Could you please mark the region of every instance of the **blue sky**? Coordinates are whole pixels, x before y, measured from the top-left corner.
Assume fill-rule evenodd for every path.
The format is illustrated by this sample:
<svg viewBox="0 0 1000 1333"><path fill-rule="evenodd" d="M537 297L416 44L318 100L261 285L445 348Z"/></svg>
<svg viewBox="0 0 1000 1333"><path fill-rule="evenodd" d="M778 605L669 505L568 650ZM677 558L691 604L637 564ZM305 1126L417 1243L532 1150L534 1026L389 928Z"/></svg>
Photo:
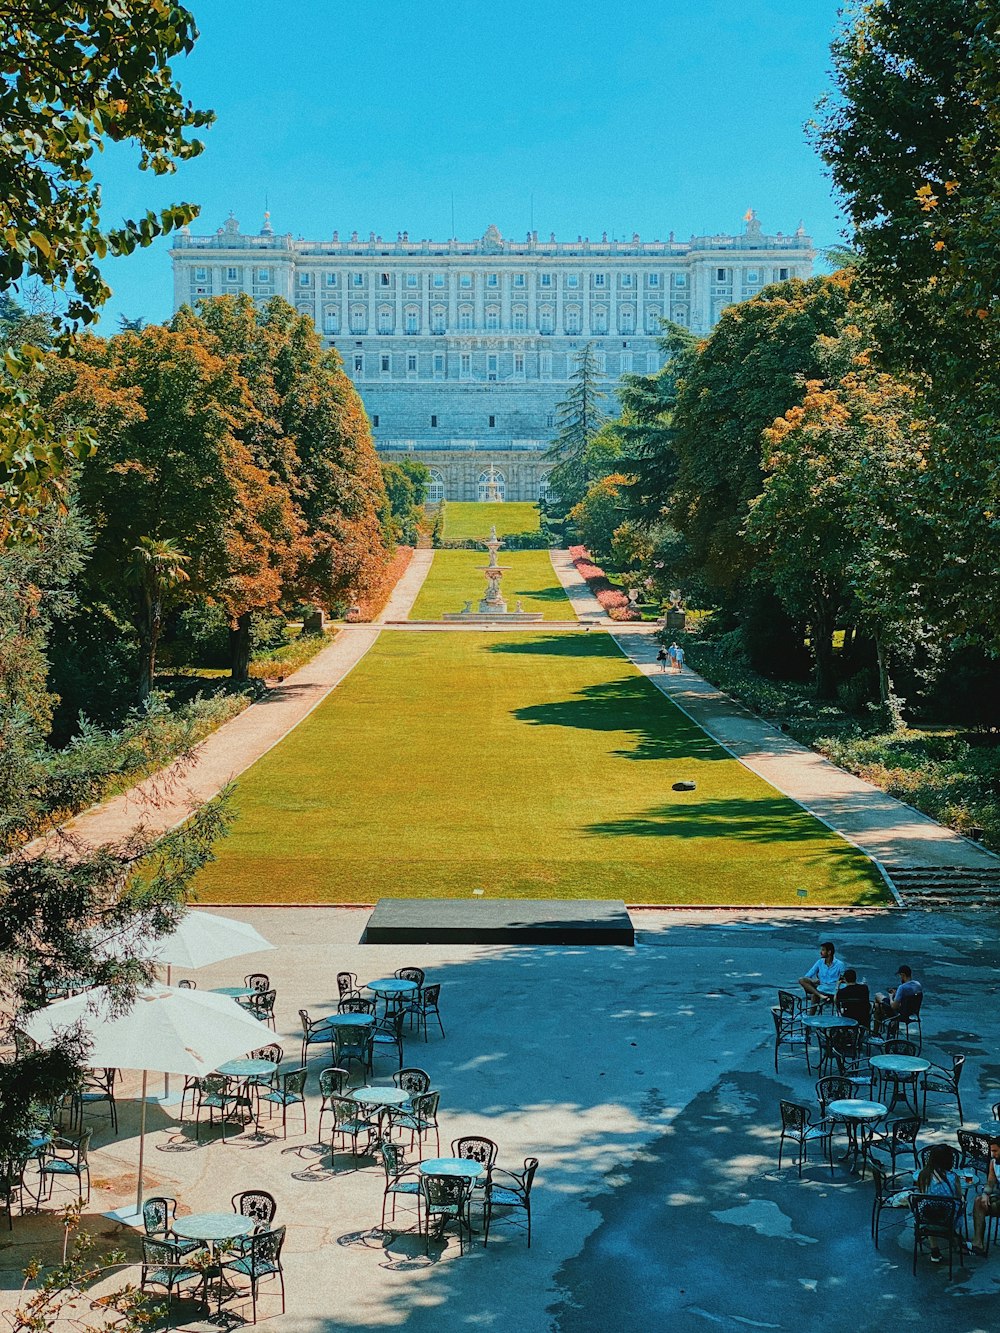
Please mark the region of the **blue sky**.
<svg viewBox="0 0 1000 1333"><path fill-rule="evenodd" d="M765 231L792 231L801 218L821 248L839 240L843 222L821 165L802 129L829 82L829 41L837 23L837 0L637 0L623 7L591 0L437 6L388 0L368 7L321 0L275 3L187 0L202 33L193 55L174 67L188 98L217 112L203 155L164 180L134 170L134 155L119 149L96 160L108 222L181 199L202 206L193 231L213 232L233 209L245 230L258 231L267 198L275 230L315 239L358 232L440 239L450 236L453 198L456 235L472 238L494 221L506 235L524 237L532 216L538 233L565 239L637 232L646 239L739 229L747 206L756 207ZM171 312L172 284L166 243L104 267L114 291L102 332L122 313L160 321Z"/></svg>

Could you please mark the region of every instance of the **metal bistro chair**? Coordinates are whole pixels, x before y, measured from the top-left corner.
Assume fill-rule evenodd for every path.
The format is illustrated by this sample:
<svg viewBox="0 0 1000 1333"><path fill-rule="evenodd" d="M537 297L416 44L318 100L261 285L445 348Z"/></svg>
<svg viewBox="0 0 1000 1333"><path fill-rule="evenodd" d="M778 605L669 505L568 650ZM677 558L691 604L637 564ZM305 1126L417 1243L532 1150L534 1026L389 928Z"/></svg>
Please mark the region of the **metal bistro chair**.
<svg viewBox="0 0 1000 1333"><path fill-rule="evenodd" d="M339 998L343 999L350 995L358 994L360 989L357 975L351 972L343 971L337 973L336 980Z"/></svg>
<svg viewBox="0 0 1000 1333"><path fill-rule="evenodd" d="M915 1028L916 1032L916 1052L919 1056L922 1046L922 1028L920 1015L923 999L923 994L919 994L911 999L912 1008L905 1014L900 1012L898 1016L898 1026L905 1030L906 1039L911 1039L911 1030Z"/></svg>
<svg viewBox="0 0 1000 1333"><path fill-rule="evenodd" d="M537 1157L526 1157L524 1161L522 1172L518 1173L491 1167L487 1174L484 1202L484 1248L488 1242L489 1233L495 1210L502 1210L499 1220L511 1220L517 1224L516 1212L524 1210L527 1235L527 1248L531 1247L531 1192L533 1180L539 1163Z"/></svg>
<svg viewBox="0 0 1000 1333"><path fill-rule="evenodd" d="M918 1160L916 1143L921 1123L918 1117L910 1116L889 1122L882 1131L873 1128L869 1140L869 1154L873 1150L881 1151L889 1157L892 1176L896 1175L896 1161L898 1156L908 1153L912 1155L915 1170L918 1165Z"/></svg>
<svg viewBox="0 0 1000 1333"><path fill-rule="evenodd" d="M419 1024L421 1011L420 1000L420 995L425 979L425 973L423 969L416 967L404 967L396 970L394 975L397 979L413 981L417 987L416 992L409 996L399 996L395 1006L399 1011L410 1018L411 1029L415 1017Z"/></svg>
<svg viewBox="0 0 1000 1333"><path fill-rule="evenodd" d="M331 1102L331 1096L343 1094L349 1083L349 1070L335 1066L319 1071L319 1089L321 1100L319 1115L318 1140L322 1143L322 1124L324 1115L332 1113Z"/></svg>
<svg viewBox="0 0 1000 1333"><path fill-rule="evenodd" d="M334 1151L333 1140L339 1136L342 1140L351 1139L352 1147L351 1151L356 1163L359 1155L358 1138L363 1132L367 1138L366 1151L371 1145L373 1138L378 1132L376 1123L363 1113L363 1109L358 1102L338 1094L331 1094L329 1100L334 1122L331 1134L331 1156Z"/></svg>
<svg viewBox="0 0 1000 1333"><path fill-rule="evenodd" d="M385 1230L387 1202L391 1195L392 1201L391 1221L395 1221L397 1198L402 1195L415 1201L419 1226L420 1204L422 1196L420 1181L416 1166L407 1163L400 1147L388 1140L383 1139L378 1146L386 1178L382 1205L381 1230Z"/></svg>
<svg viewBox="0 0 1000 1333"><path fill-rule="evenodd" d="M986 1174L991 1160L989 1144L994 1136L989 1134L961 1129L956 1133L961 1156L959 1165L963 1167L972 1166Z"/></svg>
<svg viewBox="0 0 1000 1333"><path fill-rule="evenodd" d="M432 1131L435 1133L436 1151L440 1155L440 1134L438 1118L440 1095L439 1091L429 1091L425 1093L411 1095L409 1108L404 1108L393 1117L393 1125L401 1130L410 1132L410 1147L419 1142Z"/></svg>
<svg viewBox="0 0 1000 1333"><path fill-rule="evenodd" d="M425 1252L429 1253L431 1223L436 1220L438 1224L438 1234L443 1238L445 1228L450 1224L457 1224L460 1244L460 1254L464 1254L464 1238L467 1231L471 1233L471 1225L468 1214L471 1197L471 1183L468 1177L447 1175L423 1174L421 1178L424 1218L425 1240Z"/></svg>
<svg viewBox="0 0 1000 1333"><path fill-rule="evenodd" d="M272 1031L276 1030L275 1010L276 998L276 991L272 989L254 991L256 992L245 999L243 1006L246 1011L263 1023L270 1027Z"/></svg>
<svg viewBox="0 0 1000 1333"><path fill-rule="evenodd" d="M418 999L419 1005L418 1030L422 1025L425 1043L428 1041L428 1015L433 1013L438 1022L442 1037L446 1037L441 1018L439 1005L441 986L440 982L422 987L419 993Z"/></svg>
<svg viewBox="0 0 1000 1333"><path fill-rule="evenodd" d="M924 1073L922 1085L923 1097L923 1116L926 1120L927 1092L940 1093L955 1097L961 1125L964 1121L959 1085L966 1058L964 1054L952 1056L952 1069L934 1064Z"/></svg>
<svg viewBox="0 0 1000 1333"><path fill-rule="evenodd" d="M300 1105L303 1113L303 1132L307 1133L307 1113L305 1095L305 1088L307 1073L305 1066L280 1075L280 1086L271 1088L258 1097L258 1107L263 1103L268 1103L270 1107L281 1107L283 1138L287 1139L287 1114L290 1106Z"/></svg>
<svg viewBox="0 0 1000 1333"><path fill-rule="evenodd" d="M284 1057L283 1048L275 1042L262 1048L252 1051L249 1058L257 1060L266 1060L273 1064L274 1068L273 1072L269 1074L261 1074L250 1076L246 1081L248 1088L252 1090L258 1098L263 1090L271 1089L277 1086L278 1076L278 1069Z"/></svg>
<svg viewBox="0 0 1000 1333"><path fill-rule="evenodd" d="M779 1143L778 1167L781 1167L783 1149L786 1138L798 1146L798 1174L801 1179L803 1165L807 1159L809 1144L815 1142L822 1146L825 1142L832 1176L833 1172L832 1149L832 1125L826 1120L813 1124L811 1112L806 1106L781 1099L779 1103L781 1118L781 1129Z"/></svg>
<svg viewBox="0 0 1000 1333"><path fill-rule="evenodd" d="M222 1144L226 1143L226 1125L229 1118L242 1121L243 1114L252 1118L253 1109L250 1097L241 1090L238 1082L220 1074L212 1074L199 1079L196 1109L196 1140L200 1140L201 1112L207 1109L210 1128L218 1119L222 1132Z"/></svg>
<svg viewBox="0 0 1000 1333"><path fill-rule="evenodd" d="M332 1047L333 1057L338 1067L350 1069L351 1063L361 1064L362 1077L372 1070L373 1062L372 1048L374 1031L370 1028L361 1028L351 1025L337 1026L336 1015L331 1021Z"/></svg>
<svg viewBox="0 0 1000 1333"><path fill-rule="evenodd" d="M306 1064L310 1046L321 1043L332 1045L333 1041L333 1035L331 1027L331 1018L327 1017L315 1020L311 1019L306 1009L300 1009L299 1014L302 1026L302 1039L300 1065Z"/></svg>
<svg viewBox="0 0 1000 1333"><path fill-rule="evenodd" d="M258 1288L260 1282L267 1277L277 1277L280 1283L282 1314L286 1307L284 1278L281 1257L286 1231L284 1225L272 1230L254 1232L250 1237L243 1252L236 1257L223 1260L220 1266L220 1276L224 1276L227 1272L241 1275L249 1279L252 1308L252 1322L256 1325ZM219 1310L222 1302L222 1284L220 1281L219 1296Z"/></svg>
<svg viewBox="0 0 1000 1333"><path fill-rule="evenodd" d="M957 1248L960 1264L964 1269L963 1244L958 1232L964 1207L963 1199L951 1199L940 1195L915 1193L910 1195L909 1203L914 1225L913 1265L912 1270L915 1276L918 1252L922 1252L924 1240L938 1241L947 1240L948 1246L949 1278L953 1277L953 1255Z"/></svg>
<svg viewBox="0 0 1000 1333"><path fill-rule="evenodd" d="M6 1208L9 1230L13 1230L13 1207L15 1200L20 1211L23 1215L24 1175L29 1158L26 1154L7 1158L0 1162L0 1203Z"/></svg>
<svg viewBox="0 0 1000 1333"><path fill-rule="evenodd" d="M904 1192L899 1190L895 1175L887 1171L875 1161L870 1160L874 1189L871 1222L871 1232L875 1247L879 1249L879 1238L882 1213L887 1209L894 1211L901 1222L905 1216L904 1210L908 1207L908 1191Z"/></svg>
<svg viewBox="0 0 1000 1333"><path fill-rule="evenodd" d="M82 1084L74 1094L71 1120L82 1128L84 1111L104 1102L108 1103L113 1134L118 1135L118 1122L117 1109L114 1092L114 1086L117 1075L117 1069L106 1069L99 1071L91 1071L86 1074Z"/></svg>
<svg viewBox="0 0 1000 1333"><path fill-rule="evenodd" d="M178 1237L172 1228L176 1213L176 1200L168 1196L152 1196L142 1203L142 1217L145 1236L169 1248L178 1259L204 1248L202 1241Z"/></svg>
<svg viewBox="0 0 1000 1333"><path fill-rule="evenodd" d="M777 1074L780 1048L798 1049L800 1054L805 1052L807 1038L799 1020L789 1016L788 1011L779 1006L772 1006L771 1011L775 1031L774 1050L774 1067Z"/></svg>
<svg viewBox="0 0 1000 1333"><path fill-rule="evenodd" d="M89 1201L91 1188L88 1154L92 1131L90 1127L85 1127L76 1140L66 1137L57 1137L50 1142L47 1148L47 1155L41 1162L39 1168L41 1180L48 1179L48 1199L51 1197L56 1176L61 1178L74 1177L82 1190L83 1177L86 1176L87 1190L85 1202Z"/></svg>
<svg viewBox="0 0 1000 1333"><path fill-rule="evenodd" d="M425 1071L416 1067L401 1068L401 1069L392 1075L393 1084L399 1088L411 1094L421 1094L429 1091L431 1082L430 1075Z"/></svg>
<svg viewBox="0 0 1000 1333"><path fill-rule="evenodd" d="M825 1119L827 1115L827 1106L830 1101L842 1099L849 1099L855 1097L855 1087L853 1081L848 1075L837 1075L824 1076L816 1082L815 1087L821 1118Z"/></svg>
<svg viewBox="0 0 1000 1333"><path fill-rule="evenodd" d="M244 986L248 989L260 992L264 992L270 989L270 980L268 974L254 973L247 975L244 979Z"/></svg>
<svg viewBox="0 0 1000 1333"><path fill-rule="evenodd" d="M205 1271L182 1256L165 1240L143 1236L142 1241L142 1263L140 1283L140 1290L145 1291L151 1287L160 1288L166 1290L166 1327L170 1328L170 1310L172 1297L184 1283L193 1282L203 1286L205 1279Z"/></svg>
<svg viewBox="0 0 1000 1333"><path fill-rule="evenodd" d="M398 1060L398 1066L402 1070L404 1057L402 1028L405 1014L402 1008L389 1013L374 1029L371 1035L371 1050L370 1061L372 1065L375 1058L381 1054L395 1054Z"/></svg>
<svg viewBox="0 0 1000 1333"><path fill-rule="evenodd" d="M358 994L347 994L339 1000L337 1008L337 1013L361 1013L374 1017L376 1013L376 1001Z"/></svg>
<svg viewBox="0 0 1000 1333"><path fill-rule="evenodd" d="M277 1202L272 1194L262 1189L247 1189L234 1194L231 1201L234 1213L244 1217L252 1218L259 1229L266 1229L271 1226L277 1211Z"/></svg>

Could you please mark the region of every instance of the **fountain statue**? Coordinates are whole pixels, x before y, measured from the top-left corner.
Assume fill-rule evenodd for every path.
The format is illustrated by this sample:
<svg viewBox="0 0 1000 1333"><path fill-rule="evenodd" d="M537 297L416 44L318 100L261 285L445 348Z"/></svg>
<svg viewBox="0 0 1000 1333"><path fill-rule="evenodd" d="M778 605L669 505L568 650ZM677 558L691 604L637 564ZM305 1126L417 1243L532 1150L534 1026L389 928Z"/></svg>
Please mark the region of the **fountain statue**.
<svg viewBox="0 0 1000 1333"><path fill-rule="evenodd" d="M478 611L472 612L471 601L466 601L462 611L454 613L444 613L443 619L447 621L471 622L512 622L517 623L542 621L542 612L524 611L522 601L518 598L516 611L509 611L501 589L501 579L510 566L500 566L497 561L498 550L503 544L493 524L489 539L483 542L489 553L488 566L480 567L487 580L486 587L478 605Z"/></svg>
<svg viewBox="0 0 1000 1333"><path fill-rule="evenodd" d="M499 480L499 475L494 463L490 462L488 468L484 489L484 502L498 503L503 501Z"/></svg>
<svg viewBox="0 0 1000 1333"><path fill-rule="evenodd" d="M489 554L489 563L487 567L481 567L487 578L487 587L479 605L479 614L501 613L507 614L507 605L500 588L500 582L503 574L510 566L502 567L497 564L497 551L503 543L497 536L495 525L492 525L490 539L486 543Z"/></svg>

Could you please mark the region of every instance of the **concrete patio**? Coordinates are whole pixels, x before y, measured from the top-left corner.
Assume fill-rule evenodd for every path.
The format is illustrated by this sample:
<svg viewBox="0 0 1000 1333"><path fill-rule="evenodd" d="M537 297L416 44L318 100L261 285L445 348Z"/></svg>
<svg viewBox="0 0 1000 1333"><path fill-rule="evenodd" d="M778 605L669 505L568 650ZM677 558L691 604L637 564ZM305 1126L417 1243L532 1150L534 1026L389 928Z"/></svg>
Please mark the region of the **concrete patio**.
<svg viewBox="0 0 1000 1333"><path fill-rule="evenodd" d="M843 1320L852 1331L881 1330L911 1320L925 1333L975 1333L997 1327L1000 1249L949 1276L923 1259L911 1276L911 1234L903 1214L886 1215L878 1253L868 1236L872 1183L815 1160L798 1180L794 1162L777 1171L778 1098L816 1102L801 1056L783 1056L775 1078L770 1008L776 988L801 976L828 935L874 990L890 985L898 962L909 960L925 986L924 1049L932 1061L967 1053L962 1089L966 1126L977 1127L1000 1098L1000 950L995 913L947 917L896 911L846 914L647 911L636 915L636 948L391 947L358 945L367 913L340 909L230 909L229 914L254 923L279 949L192 974L200 988L232 983L251 970L267 971L278 991L277 1021L287 1069L298 1064L301 1006L314 1016L334 1011L337 970L355 971L362 982L412 963L442 983L441 1009L448 1037L408 1038L405 1062L427 1068L441 1094L442 1152L459 1133L485 1133L500 1143L500 1165L518 1167L528 1153L542 1159L533 1194L534 1244L508 1225L460 1256L456 1237L425 1252L415 1235L381 1235L382 1168L316 1146L316 1072L329 1062L325 1046L309 1059L309 1133L303 1136L293 1113L288 1139L235 1135L224 1147L216 1130L195 1136L158 1107L151 1110L145 1192L175 1195L181 1212L227 1210L234 1191L260 1185L277 1196L279 1223L286 1223L287 1315L264 1284L259 1316L291 1333L336 1330L494 1328L516 1333L762 1328L800 1330ZM137 1105L123 1101L118 1139L95 1113L94 1190L85 1221L108 1246L138 1241L100 1216L135 1189ZM54 1205L48 1214L15 1218L12 1234L0 1228L0 1307L14 1304L22 1266L33 1256L56 1259L63 1232ZM922 1142L953 1139L959 1122L953 1101L935 1098ZM176 1323L197 1328L219 1327L192 1303L176 1307ZM223 1323L249 1320L249 1301L225 1307ZM393 1059L376 1067L376 1080L389 1082Z"/></svg>

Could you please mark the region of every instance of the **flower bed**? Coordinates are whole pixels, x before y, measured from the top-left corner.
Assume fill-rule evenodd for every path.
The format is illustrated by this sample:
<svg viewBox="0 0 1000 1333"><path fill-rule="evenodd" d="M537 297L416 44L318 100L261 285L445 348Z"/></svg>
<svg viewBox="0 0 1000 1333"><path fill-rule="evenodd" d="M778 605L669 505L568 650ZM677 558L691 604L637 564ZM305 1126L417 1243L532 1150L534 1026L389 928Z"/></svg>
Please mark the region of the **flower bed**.
<svg viewBox="0 0 1000 1333"><path fill-rule="evenodd" d="M382 611L398 582L408 567L413 555L414 547L399 545L393 559L386 568L378 588L368 598L359 600L359 613L355 618L361 622L371 622Z"/></svg>
<svg viewBox="0 0 1000 1333"><path fill-rule="evenodd" d="M602 569L593 563L585 547L572 545L569 549L574 565L586 582L590 590L611 619L617 621L641 621L641 614L631 608L628 597L619 589L613 587Z"/></svg>

